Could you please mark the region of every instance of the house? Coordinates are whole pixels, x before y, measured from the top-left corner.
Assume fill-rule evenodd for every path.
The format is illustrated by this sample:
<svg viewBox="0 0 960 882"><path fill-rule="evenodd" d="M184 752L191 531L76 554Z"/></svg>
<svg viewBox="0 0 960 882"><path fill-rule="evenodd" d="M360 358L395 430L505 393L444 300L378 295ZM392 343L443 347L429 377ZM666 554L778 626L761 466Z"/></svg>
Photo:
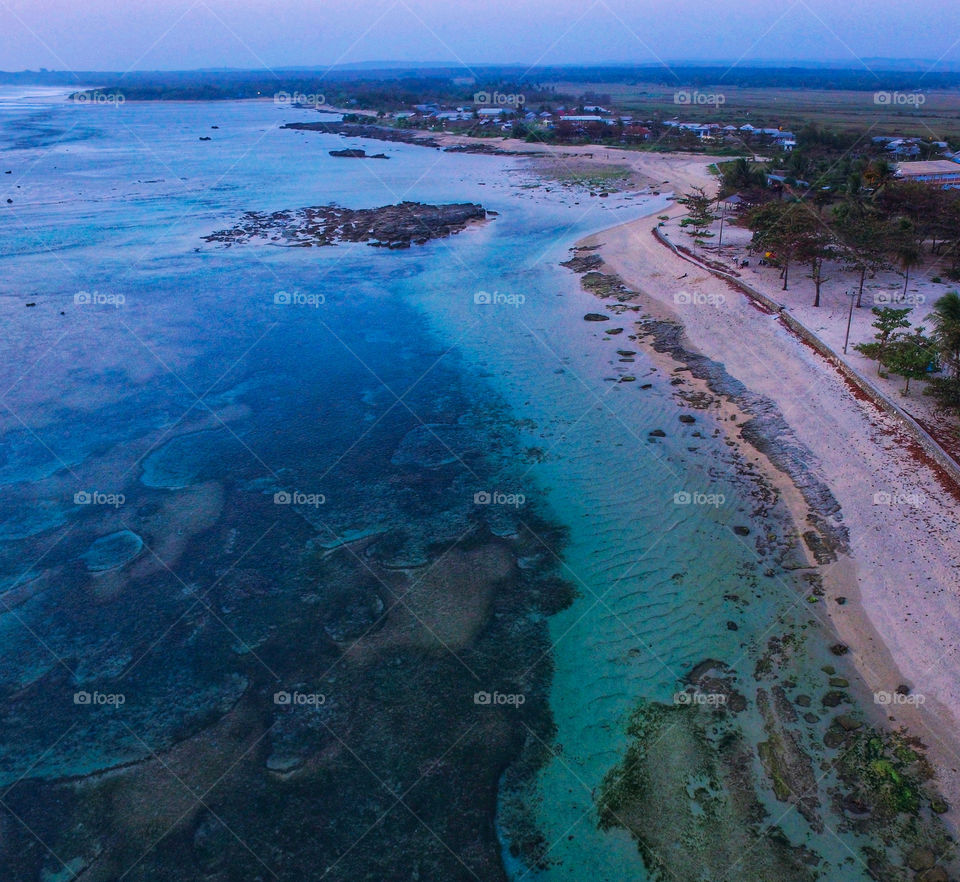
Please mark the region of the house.
<svg viewBox="0 0 960 882"><path fill-rule="evenodd" d="M786 152L792 151L796 147L797 143L794 133L787 131L781 131L772 137L775 144Z"/></svg>
<svg viewBox="0 0 960 882"><path fill-rule="evenodd" d="M788 183L788 176L773 174L767 174L767 179L768 185L775 186L777 185L782 186L790 186ZM794 186L801 188L808 189L810 186L809 182L799 179L795 179Z"/></svg>
<svg viewBox="0 0 960 882"><path fill-rule="evenodd" d="M601 137L606 135L605 130L613 125L613 120L594 115L582 115L570 114L561 116L557 119L556 130L563 136L568 137L572 136Z"/></svg>
<svg viewBox="0 0 960 882"><path fill-rule="evenodd" d="M652 135L652 131L647 127L640 125L628 125L623 127L623 136L628 139L633 140L649 140Z"/></svg>
<svg viewBox="0 0 960 882"><path fill-rule="evenodd" d="M682 130L689 131L696 134L701 140L711 135L715 129L719 129L719 124L676 123L673 125Z"/></svg>
<svg viewBox="0 0 960 882"><path fill-rule="evenodd" d="M478 116L482 119L498 118L503 114L510 112L505 108L479 108L477 111Z"/></svg>
<svg viewBox="0 0 960 882"><path fill-rule="evenodd" d="M941 160L906 162L901 162L898 167L897 176L900 180L927 183L946 189L960 189L960 163L947 159Z"/></svg>
<svg viewBox="0 0 960 882"><path fill-rule="evenodd" d="M898 156L914 157L920 155L920 148L917 139L908 139L898 138L888 143L886 149Z"/></svg>
<svg viewBox="0 0 960 882"><path fill-rule="evenodd" d="M722 208L726 211L734 211L738 212L743 211L751 207L755 202L738 193L728 197L721 202Z"/></svg>
<svg viewBox="0 0 960 882"><path fill-rule="evenodd" d="M561 116L560 120L561 122L584 123L595 123L612 124L612 120L607 119L603 117L595 115L575 115L571 114Z"/></svg>

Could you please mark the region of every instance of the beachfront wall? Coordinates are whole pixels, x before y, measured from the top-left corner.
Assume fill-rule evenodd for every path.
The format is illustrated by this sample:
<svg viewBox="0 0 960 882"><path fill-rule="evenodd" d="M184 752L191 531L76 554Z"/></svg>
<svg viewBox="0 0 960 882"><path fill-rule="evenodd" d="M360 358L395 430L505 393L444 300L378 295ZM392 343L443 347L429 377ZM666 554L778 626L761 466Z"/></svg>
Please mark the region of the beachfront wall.
<svg viewBox="0 0 960 882"><path fill-rule="evenodd" d="M898 421L921 447L930 460L958 486L960 486L960 464L911 416L851 366L825 342L793 316L786 307L770 298L738 277L703 263L684 247L676 245L657 228L653 228L652 233L657 240L683 259L693 263L713 275L726 281L779 317L789 329L833 364L846 379L853 384L875 404Z"/></svg>

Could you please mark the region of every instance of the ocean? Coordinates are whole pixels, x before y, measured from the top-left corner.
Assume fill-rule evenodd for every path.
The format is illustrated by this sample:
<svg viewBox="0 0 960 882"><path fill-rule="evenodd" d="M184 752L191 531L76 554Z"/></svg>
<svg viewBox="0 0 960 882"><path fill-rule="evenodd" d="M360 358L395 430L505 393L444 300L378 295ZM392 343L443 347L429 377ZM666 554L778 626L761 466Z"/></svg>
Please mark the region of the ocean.
<svg viewBox="0 0 960 882"><path fill-rule="evenodd" d="M848 879L870 878L859 849L876 842L876 829L850 824L827 791L838 783L818 765L831 715L816 697L803 723L785 695L833 689L851 704L859 687L809 599L816 580L798 554L798 534L760 468L728 442L735 429L682 369L667 368L634 328L644 311L632 300L614 310L581 289L578 277L559 265L579 238L666 207L670 194L592 196L585 189L544 183L518 158L450 153L401 143L375 144L390 160L333 159L327 151L372 142L279 128L317 115L271 102L70 104L54 91L9 89L0 96L0 171L7 222L0 228L5 345L0 381L0 601L0 780L4 879L570 879L725 878L806 879L817 864ZM240 222L243 214L331 204L367 209L403 201L479 203L497 215L454 236L400 251L349 243L325 248L211 244L202 237ZM822 788L816 807L796 781Z"/></svg>

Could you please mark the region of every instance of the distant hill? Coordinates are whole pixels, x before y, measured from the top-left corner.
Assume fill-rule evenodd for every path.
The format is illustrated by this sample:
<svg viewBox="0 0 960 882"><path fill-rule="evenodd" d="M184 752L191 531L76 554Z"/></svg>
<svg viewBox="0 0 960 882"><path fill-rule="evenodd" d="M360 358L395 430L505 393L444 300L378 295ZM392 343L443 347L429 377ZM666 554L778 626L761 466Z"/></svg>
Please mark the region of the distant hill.
<svg viewBox="0 0 960 882"><path fill-rule="evenodd" d="M536 84L569 81L592 84L653 82L667 85L876 91L881 89L904 91L960 88L960 65L949 71L942 65L927 73L931 65L916 60L893 61L881 59L859 68L812 64L758 63L748 67L720 62L712 64L629 65L528 67L524 65L479 66L469 69L447 65L367 63L326 68L320 67L265 70L214 69L185 71L137 71L124 74L106 71L38 71L0 72L0 84L64 86L80 88L82 84L96 83L103 88L120 91L130 100L216 100L265 97L281 92L334 95L338 101L363 98L362 106L379 106L377 101L467 100L472 93L474 77L478 86L511 84L529 91Z"/></svg>

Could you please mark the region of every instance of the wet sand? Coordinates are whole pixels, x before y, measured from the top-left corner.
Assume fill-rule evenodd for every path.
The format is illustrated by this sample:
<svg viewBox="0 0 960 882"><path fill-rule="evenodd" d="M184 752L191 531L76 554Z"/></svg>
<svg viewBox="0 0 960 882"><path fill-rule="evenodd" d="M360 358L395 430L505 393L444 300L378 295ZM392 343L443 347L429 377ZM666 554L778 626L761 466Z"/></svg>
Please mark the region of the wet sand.
<svg viewBox="0 0 960 882"><path fill-rule="evenodd" d="M820 564L826 597L811 611L832 626L874 693L891 693L903 686L926 699L922 706L877 704L876 709L895 728L905 725L924 740L939 771L939 786L952 806L960 799L960 689L953 669L960 624L960 606L954 589L960 557L956 528L960 507L953 492L933 464L917 454L897 422L852 390L834 367L795 336L778 320L722 281L678 257L651 234L656 221L647 217L582 240L577 246L592 248L605 260L601 271L615 273L642 296L643 307L654 316L683 323L683 346L723 365L728 376L775 406L797 443L811 454L816 481L828 487L840 506L836 518L848 540L832 562ZM788 475L789 459L777 453L782 438L766 438L762 446L769 479L778 485L802 533L825 512L816 512L816 499L796 486L796 475ZM695 181L708 186L707 160L686 158L660 164L647 159L647 170L675 171L665 188L681 193ZM875 494L919 495L922 504L875 504ZM755 440L740 433L739 444L755 458ZM667 213L678 215L683 209L675 205ZM955 809L946 817L956 827Z"/></svg>

